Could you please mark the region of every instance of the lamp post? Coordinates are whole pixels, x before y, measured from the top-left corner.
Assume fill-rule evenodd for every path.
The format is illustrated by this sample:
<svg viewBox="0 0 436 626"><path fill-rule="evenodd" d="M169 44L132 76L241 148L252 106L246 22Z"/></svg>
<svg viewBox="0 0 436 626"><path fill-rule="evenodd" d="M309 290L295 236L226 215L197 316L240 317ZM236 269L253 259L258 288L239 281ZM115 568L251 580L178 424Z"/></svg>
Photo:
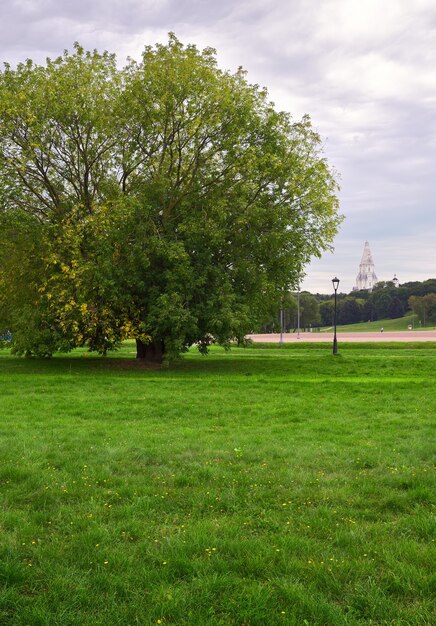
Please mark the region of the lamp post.
<svg viewBox="0 0 436 626"><path fill-rule="evenodd" d="M337 335L336 331L337 321L337 291L340 280L336 277L332 280L332 282L334 290L334 329L333 350L333 354L336 355L338 350L337 347Z"/></svg>
<svg viewBox="0 0 436 626"><path fill-rule="evenodd" d="M279 343L282 344L284 340L283 333L284 335L284 299L282 295L281 299L280 318L280 336Z"/></svg>
<svg viewBox="0 0 436 626"><path fill-rule="evenodd" d="M284 318L283 299L280 311L280 336L279 343L281 344L283 343L284 325Z"/></svg>
<svg viewBox="0 0 436 626"><path fill-rule="evenodd" d="M300 288L298 289L297 300L297 339L300 339Z"/></svg>

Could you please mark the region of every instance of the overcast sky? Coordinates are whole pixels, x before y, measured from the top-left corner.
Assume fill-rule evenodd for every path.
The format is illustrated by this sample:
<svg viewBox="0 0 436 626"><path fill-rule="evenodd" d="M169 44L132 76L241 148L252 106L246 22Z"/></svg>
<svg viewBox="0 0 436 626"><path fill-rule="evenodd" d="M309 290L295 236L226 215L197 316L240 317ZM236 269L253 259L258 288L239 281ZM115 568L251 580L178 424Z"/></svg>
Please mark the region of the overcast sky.
<svg viewBox="0 0 436 626"><path fill-rule="evenodd" d="M38 62L58 55L77 40L85 47L115 52L122 64L128 56L139 59L143 46L165 41L170 30L183 42L216 47L221 68L234 70L241 65L247 70L249 81L267 87L277 108L289 111L296 120L307 112L324 140L326 157L341 175L341 211L346 218L335 241L335 252L326 254L306 268L307 275L301 288L330 294L332 278L336 275L341 279L340 291L349 292L354 285L365 240L369 241L379 280L390 280L397 273L400 283L436 277L436 0L226 0L0 0L0 60L12 63L30 58Z"/></svg>

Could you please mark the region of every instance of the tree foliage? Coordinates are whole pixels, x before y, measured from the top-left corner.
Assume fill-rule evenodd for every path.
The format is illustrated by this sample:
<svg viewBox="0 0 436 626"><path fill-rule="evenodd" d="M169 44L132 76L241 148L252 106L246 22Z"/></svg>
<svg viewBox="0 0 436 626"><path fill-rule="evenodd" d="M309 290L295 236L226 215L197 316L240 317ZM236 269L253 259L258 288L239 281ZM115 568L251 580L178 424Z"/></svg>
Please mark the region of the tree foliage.
<svg viewBox="0 0 436 626"><path fill-rule="evenodd" d="M320 308L321 326L332 326L334 323L334 300L332 299L330 300L324 300L320 301Z"/></svg>
<svg viewBox="0 0 436 626"><path fill-rule="evenodd" d="M321 325L320 311L319 303L316 297L307 292L302 292L299 297L300 303L300 325L303 329L307 329L313 327Z"/></svg>
<svg viewBox="0 0 436 626"><path fill-rule="evenodd" d="M346 297L338 301L338 324L351 324L360 322L362 320L363 312L363 302L359 299L355 299L350 297Z"/></svg>
<svg viewBox="0 0 436 626"><path fill-rule="evenodd" d="M0 227L4 237L0 255L0 326L12 330L16 352L43 355L84 345L100 352L116 347L124 337L135 337L142 357L161 359L163 353L174 356L195 342L205 351L211 336L225 345L233 337L240 338L262 320L283 292L297 285L310 258L331 247L339 222L336 179L322 154L320 139L307 116L297 122L273 108L265 91L248 83L242 69L233 74L219 70L213 49L199 51L194 45L183 46L173 34L166 45L145 48L141 62L131 61L120 71L113 54L84 51L80 46L41 67L29 61L13 69L6 65L0 77Z"/></svg>
<svg viewBox="0 0 436 626"><path fill-rule="evenodd" d="M423 296L411 296L409 299L409 305L415 315L416 314L418 317L420 322L425 326L427 322L436 322L436 293L429 293Z"/></svg>

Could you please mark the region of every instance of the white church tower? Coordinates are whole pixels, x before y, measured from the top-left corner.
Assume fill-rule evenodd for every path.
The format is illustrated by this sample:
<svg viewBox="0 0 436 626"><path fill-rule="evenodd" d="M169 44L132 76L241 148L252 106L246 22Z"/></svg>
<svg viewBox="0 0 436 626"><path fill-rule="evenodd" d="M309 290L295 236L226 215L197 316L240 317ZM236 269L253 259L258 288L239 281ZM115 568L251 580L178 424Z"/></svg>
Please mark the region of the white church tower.
<svg viewBox="0 0 436 626"><path fill-rule="evenodd" d="M365 241L362 259L359 268L359 272L356 279L356 285L353 290L367 290L371 291L377 282L378 279L375 273L373 261L368 241Z"/></svg>

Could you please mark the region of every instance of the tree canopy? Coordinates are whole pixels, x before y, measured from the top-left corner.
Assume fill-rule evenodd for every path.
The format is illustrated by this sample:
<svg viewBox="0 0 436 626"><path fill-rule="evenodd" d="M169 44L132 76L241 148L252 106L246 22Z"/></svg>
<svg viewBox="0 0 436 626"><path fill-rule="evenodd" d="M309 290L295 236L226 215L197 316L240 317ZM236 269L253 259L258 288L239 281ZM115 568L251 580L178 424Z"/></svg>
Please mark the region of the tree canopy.
<svg viewBox="0 0 436 626"><path fill-rule="evenodd" d="M418 316L420 325L422 323L425 328L426 322L436 322L436 293L429 293L423 296L410 296L409 300L409 304L414 314Z"/></svg>
<svg viewBox="0 0 436 626"><path fill-rule="evenodd" d="M85 51L80 45L42 66L29 60L14 69L7 65L0 75L0 306L0 328L13 332L13 349L18 353L46 355L84 345L103 353L127 337L136 338L139 357L160 360L164 354L174 356L195 343L204 351L212 338L223 344L243 336L259 323L285 290L295 289L310 258L330 248L339 225L336 177L323 155L321 141L308 116L299 121L275 109L265 90L248 83L244 70L231 73L218 69L215 50L185 46L172 34L167 44L145 48L141 62L130 61L120 70L113 54Z"/></svg>

